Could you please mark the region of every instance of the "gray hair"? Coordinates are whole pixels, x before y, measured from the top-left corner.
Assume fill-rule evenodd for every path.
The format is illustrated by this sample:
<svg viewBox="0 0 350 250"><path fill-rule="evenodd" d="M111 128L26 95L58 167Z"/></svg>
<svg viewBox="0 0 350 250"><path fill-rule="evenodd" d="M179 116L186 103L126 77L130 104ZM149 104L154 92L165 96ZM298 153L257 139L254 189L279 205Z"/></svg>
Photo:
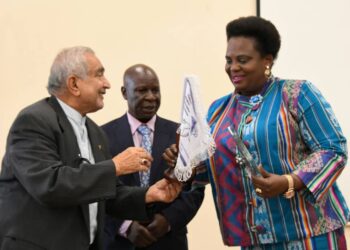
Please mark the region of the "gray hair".
<svg viewBox="0 0 350 250"><path fill-rule="evenodd" d="M50 74L48 81L47 89L50 95L54 95L58 94L61 90L65 88L65 83L68 77L72 75L75 75L84 79L88 73L88 68L85 55L86 53L95 54L91 48L87 47L79 46L75 46L77 47L66 48L61 51L55 58L51 67Z"/></svg>

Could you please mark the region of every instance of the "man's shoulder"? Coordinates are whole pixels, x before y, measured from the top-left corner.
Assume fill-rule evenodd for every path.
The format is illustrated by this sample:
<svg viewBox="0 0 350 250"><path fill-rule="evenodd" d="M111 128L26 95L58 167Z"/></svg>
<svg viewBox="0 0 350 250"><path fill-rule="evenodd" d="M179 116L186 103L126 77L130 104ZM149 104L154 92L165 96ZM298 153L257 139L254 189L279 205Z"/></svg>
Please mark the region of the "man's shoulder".
<svg viewBox="0 0 350 250"><path fill-rule="evenodd" d="M47 97L33 103L25 107L19 112L18 116L28 115L35 116L46 116L52 114L54 114L53 109L49 104L48 102L49 98Z"/></svg>
<svg viewBox="0 0 350 250"><path fill-rule="evenodd" d="M161 121L160 122L169 124L178 126L180 124L176 122L162 117L157 115L157 120Z"/></svg>
<svg viewBox="0 0 350 250"><path fill-rule="evenodd" d="M157 114L157 118L156 123L159 127L172 129L173 130L177 130L178 126L179 128L179 123L173 121L159 116Z"/></svg>
<svg viewBox="0 0 350 250"><path fill-rule="evenodd" d="M17 115L14 120L11 126L11 130L15 129L20 130L26 129L29 127L35 130L47 131L56 129L58 128L57 124L58 118L57 120L57 115L55 111L52 106L48 102L49 98L44 98L23 108Z"/></svg>
<svg viewBox="0 0 350 250"><path fill-rule="evenodd" d="M101 128L105 130L113 127L118 127L118 126L126 121L127 121L127 119L126 114L123 115L106 123L102 125L101 124Z"/></svg>

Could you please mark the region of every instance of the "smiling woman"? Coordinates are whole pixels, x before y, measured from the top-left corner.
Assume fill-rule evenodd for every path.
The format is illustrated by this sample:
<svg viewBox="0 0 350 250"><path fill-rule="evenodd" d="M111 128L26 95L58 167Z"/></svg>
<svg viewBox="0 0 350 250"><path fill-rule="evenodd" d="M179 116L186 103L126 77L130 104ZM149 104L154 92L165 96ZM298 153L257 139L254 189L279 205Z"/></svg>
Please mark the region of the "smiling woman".
<svg viewBox="0 0 350 250"><path fill-rule="evenodd" d="M228 23L226 27L227 40L226 61L226 72L235 88L233 92L214 101L208 110L208 119L217 147L215 154L207 163L207 167L198 173L193 182L193 187L210 181L212 189L223 239L225 244L231 246L241 245L243 249L346 249L344 226L350 218L350 213L346 203L336 183L336 177L340 175L345 166L347 155L346 140L329 104L318 89L309 81L278 78L271 73L273 64L277 57L281 42L279 32L271 22L259 17L251 16L236 19ZM249 157L243 152L229 132L228 126L236 129L249 153ZM253 165L259 166L256 175L249 167ZM170 163L177 154L173 152L168 157Z"/></svg>
<svg viewBox="0 0 350 250"><path fill-rule="evenodd" d="M267 79L271 75L263 73L272 66L273 58L271 54L262 57L260 53L256 49L256 43L254 39L243 37L238 37L236 38L229 39L227 48L226 57L226 64L225 68L226 72L229 76L234 86L236 91L244 95L251 96L255 95L259 93L263 87ZM261 78L262 75L265 78Z"/></svg>

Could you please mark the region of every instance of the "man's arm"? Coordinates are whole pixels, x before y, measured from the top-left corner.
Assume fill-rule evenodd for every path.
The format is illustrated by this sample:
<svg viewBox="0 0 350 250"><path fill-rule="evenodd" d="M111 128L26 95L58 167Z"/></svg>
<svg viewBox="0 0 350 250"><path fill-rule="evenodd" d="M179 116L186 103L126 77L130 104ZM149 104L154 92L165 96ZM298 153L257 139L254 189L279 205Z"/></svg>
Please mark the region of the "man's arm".
<svg viewBox="0 0 350 250"><path fill-rule="evenodd" d="M47 206L60 207L72 206L113 197L115 193L115 168L113 162L109 160L94 164L90 164L84 161L77 161L79 158L79 153L73 132L71 133L73 138L68 140L66 136L69 131L62 133L62 129L57 122L55 113L33 112L30 110L19 114L11 128L9 135L7 150L7 155L4 161L4 169L11 171L11 173L33 198L37 200L38 202Z"/></svg>
<svg viewBox="0 0 350 250"><path fill-rule="evenodd" d="M153 212L151 204L155 202L162 202L169 203L173 201L179 194L182 188L180 183L169 182L167 179L162 179L157 182L148 188L136 187L124 186L118 179L117 182L116 195L114 199L107 202L107 206L106 207L107 211L110 215L124 219L146 220L150 220L153 214L151 213ZM122 213L123 217L120 217Z"/></svg>

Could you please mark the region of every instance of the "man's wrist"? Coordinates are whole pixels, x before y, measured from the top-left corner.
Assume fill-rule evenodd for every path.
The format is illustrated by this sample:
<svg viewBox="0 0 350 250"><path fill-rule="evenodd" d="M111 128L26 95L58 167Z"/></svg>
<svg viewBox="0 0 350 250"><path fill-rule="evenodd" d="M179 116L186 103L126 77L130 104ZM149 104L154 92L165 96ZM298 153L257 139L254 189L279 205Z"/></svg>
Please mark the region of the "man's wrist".
<svg viewBox="0 0 350 250"><path fill-rule="evenodd" d="M118 164L116 159L115 156L112 160L114 164L116 175L117 176L119 176Z"/></svg>

